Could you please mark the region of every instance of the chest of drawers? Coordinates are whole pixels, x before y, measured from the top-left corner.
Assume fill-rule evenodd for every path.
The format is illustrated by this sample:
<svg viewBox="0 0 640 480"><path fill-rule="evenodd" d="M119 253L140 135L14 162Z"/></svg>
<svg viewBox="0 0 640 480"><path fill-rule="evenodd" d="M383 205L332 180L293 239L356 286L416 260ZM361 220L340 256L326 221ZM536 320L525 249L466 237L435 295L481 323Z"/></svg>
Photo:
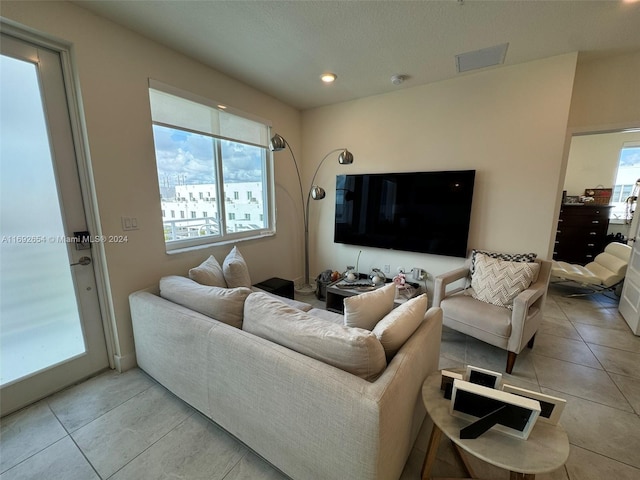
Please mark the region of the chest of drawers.
<svg viewBox="0 0 640 480"><path fill-rule="evenodd" d="M553 256L554 260L583 265L592 261L600 253L604 250L609 222L609 214L612 206L598 205L594 206L586 205L565 205L561 207L556 234Z"/></svg>

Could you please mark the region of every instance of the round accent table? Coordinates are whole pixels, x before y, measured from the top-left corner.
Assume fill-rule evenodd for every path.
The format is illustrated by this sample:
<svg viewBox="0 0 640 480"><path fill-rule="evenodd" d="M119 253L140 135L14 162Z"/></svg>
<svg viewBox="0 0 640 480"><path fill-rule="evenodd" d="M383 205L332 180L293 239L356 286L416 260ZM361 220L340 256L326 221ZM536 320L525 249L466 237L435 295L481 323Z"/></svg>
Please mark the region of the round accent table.
<svg viewBox="0 0 640 480"><path fill-rule="evenodd" d="M444 392L440 390L441 374L438 372L428 377L423 385L422 394L425 407L434 424L428 446L422 470L422 480L430 479L431 470L436 458L442 432L453 442L454 449L459 455L471 478L477 478L462 453L462 449L473 456L490 464L510 471L510 480L534 480L536 474L554 471L564 465L569 455L569 443L567 434L561 426L538 422L534 426L527 440L522 440L491 429L475 439L459 439L459 430L471 423L467 420L449 414L450 400L444 398Z"/></svg>

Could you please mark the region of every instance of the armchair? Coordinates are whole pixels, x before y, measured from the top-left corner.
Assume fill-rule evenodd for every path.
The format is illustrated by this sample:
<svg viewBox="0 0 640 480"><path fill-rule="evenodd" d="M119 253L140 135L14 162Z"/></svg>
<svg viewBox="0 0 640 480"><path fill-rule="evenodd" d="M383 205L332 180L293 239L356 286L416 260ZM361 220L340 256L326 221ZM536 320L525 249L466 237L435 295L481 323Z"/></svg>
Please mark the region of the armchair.
<svg viewBox="0 0 640 480"><path fill-rule="evenodd" d="M537 259L536 263L541 265L536 281L514 298L512 309L488 303L475 299L469 294L469 290L462 287L447 291L447 287L454 282L465 279L471 280L470 264L435 277L433 305L443 309L443 325L508 351L506 373L511 374L518 354L527 346L532 349L535 336L543 317L543 309L546 298L552 263L549 261Z"/></svg>

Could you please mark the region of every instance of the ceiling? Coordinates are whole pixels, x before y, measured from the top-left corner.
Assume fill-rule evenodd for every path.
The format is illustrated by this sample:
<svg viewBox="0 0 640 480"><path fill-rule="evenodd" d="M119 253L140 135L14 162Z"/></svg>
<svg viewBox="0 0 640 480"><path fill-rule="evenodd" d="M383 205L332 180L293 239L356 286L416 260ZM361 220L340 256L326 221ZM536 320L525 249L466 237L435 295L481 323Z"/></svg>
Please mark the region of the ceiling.
<svg viewBox="0 0 640 480"><path fill-rule="evenodd" d="M631 0L595 1L526 0L522 1L452 0L319 1L315 0L212 1L156 0L93 0L74 3L174 49L300 109L304 109L336 103L443 80L468 73L456 73L455 55L508 43L504 65L511 65L579 50L581 62L607 55L640 50L640 2ZM338 75L333 85L321 84L320 74L328 71ZM407 75L407 79L399 87L390 83L393 74Z"/></svg>

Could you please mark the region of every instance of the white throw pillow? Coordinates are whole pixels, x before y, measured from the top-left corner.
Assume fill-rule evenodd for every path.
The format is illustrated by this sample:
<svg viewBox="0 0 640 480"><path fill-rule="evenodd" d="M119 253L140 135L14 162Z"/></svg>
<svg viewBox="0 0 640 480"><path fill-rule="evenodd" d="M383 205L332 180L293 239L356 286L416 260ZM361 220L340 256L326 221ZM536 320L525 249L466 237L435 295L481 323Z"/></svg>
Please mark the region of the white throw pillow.
<svg viewBox="0 0 640 480"><path fill-rule="evenodd" d="M396 291L396 287L394 283L389 284L375 290L346 298L344 300L344 324L347 326L361 328L368 330L372 330L378 322L388 314L393 308Z"/></svg>
<svg viewBox="0 0 640 480"><path fill-rule="evenodd" d="M388 360L394 356L397 352L411 336L422 322L426 312L428 304L427 294L424 293L414 298L413 298L402 304L393 310L380 321L375 327L372 332L380 341L384 349Z"/></svg>
<svg viewBox="0 0 640 480"><path fill-rule="evenodd" d="M373 382L386 367L386 357L382 345L373 333L362 329L346 327L293 308L265 293L252 293L246 300L245 304L243 330L317 360Z"/></svg>
<svg viewBox="0 0 640 480"><path fill-rule="evenodd" d="M528 288L539 272L539 263L514 262L493 258L478 252L476 256L475 270L471 277L472 297L478 300L495 305L512 309L515 297Z"/></svg>
<svg viewBox="0 0 640 480"><path fill-rule="evenodd" d="M238 248L235 245L226 257L223 263L223 271L225 280L229 288L242 287L251 287L251 282L248 267L243 257Z"/></svg>
<svg viewBox="0 0 640 480"><path fill-rule="evenodd" d="M160 279L160 296L175 303L208 316L219 321L238 328L242 328L244 303L251 290L245 287L233 288L224 288L202 285L188 278L179 276L168 276Z"/></svg>
<svg viewBox="0 0 640 480"><path fill-rule="evenodd" d="M197 267L191 268L189 271L189 278L202 285L214 286L223 288L227 288L227 285L222 268L216 258L212 255Z"/></svg>

